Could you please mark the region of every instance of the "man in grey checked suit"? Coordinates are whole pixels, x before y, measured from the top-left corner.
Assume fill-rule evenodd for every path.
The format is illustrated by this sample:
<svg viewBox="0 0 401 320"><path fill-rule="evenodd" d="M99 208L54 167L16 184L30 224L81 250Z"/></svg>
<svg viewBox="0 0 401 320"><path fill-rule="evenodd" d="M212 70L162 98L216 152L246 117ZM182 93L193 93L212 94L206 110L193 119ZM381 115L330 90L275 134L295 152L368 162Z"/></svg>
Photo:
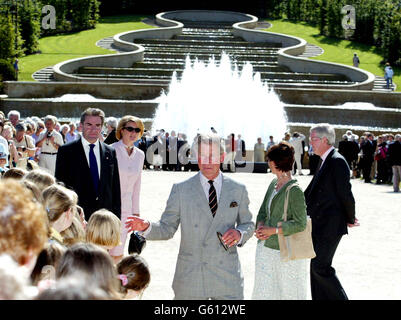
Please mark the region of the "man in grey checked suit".
<svg viewBox="0 0 401 320"><path fill-rule="evenodd" d="M246 187L223 175L220 171L220 164L224 159L224 149L221 145L219 136L212 134L198 136L196 149L200 172L186 181L173 185L165 210L159 222L151 223L138 217L128 217L126 227L131 231L135 230L143 232L147 240L166 240L172 238L181 223L181 240L173 284L173 288L176 300L193 299L199 300L212 299L220 300L227 299L238 300L243 298L243 289L244 283L237 248L243 246L248 239L253 235L254 227L252 220L252 215L248 208L249 202ZM228 247L227 251L217 237L217 232L223 234L222 239Z"/></svg>

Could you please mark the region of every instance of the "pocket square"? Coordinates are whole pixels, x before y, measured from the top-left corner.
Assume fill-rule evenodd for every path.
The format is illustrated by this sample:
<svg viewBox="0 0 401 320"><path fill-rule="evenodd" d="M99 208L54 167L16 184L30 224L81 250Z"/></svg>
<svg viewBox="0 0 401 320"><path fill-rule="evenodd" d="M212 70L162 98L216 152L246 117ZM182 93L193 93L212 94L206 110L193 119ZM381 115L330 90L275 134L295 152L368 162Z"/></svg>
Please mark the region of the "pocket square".
<svg viewBox="0 0 401 320"><path fill-rule="evenodd" d="M238 205L236 201L234 201L230 203L230 208L237 207Z"/></svg>

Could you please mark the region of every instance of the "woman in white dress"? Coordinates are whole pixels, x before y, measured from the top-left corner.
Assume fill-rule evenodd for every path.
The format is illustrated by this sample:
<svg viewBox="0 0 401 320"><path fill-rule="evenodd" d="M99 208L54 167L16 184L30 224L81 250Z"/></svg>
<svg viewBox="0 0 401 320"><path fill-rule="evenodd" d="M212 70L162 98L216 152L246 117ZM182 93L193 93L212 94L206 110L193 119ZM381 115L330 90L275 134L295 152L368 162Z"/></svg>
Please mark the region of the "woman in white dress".
<svg viewBox="0 0 401 320"><path fill-rule="evenodd" d="M281 262L278 240L278 234L290 235L302 231L306 228L306 206L303 192L297 184L289 190L289 198L287 214L287 221L283 221L283 214L286 188L297 181L290 176L294 159L294 149L288 142L282 142L271 147L267 153L267 157L272 173L277 176L271 183L267 191L256 220L256 228L255 235L258 239L255 261L255 279L252 299L261 300L305 300L307 296L307 260L294 260L286 262Z"/></svg>
<svg viewBox="0 0 401 320"><path fill-rule="evenodd" d="M116 132L116 137L119 141L112 144L116 151L119 171L121 191L121 245L113 248L110 253L117 264L123 257L123 252L128 231L125 226L125 222L128 216L134 215L140 216L139 208L140 209L139 203L141 184L141 178L145 155L142 150L134 146L134 142L141 138L144 131L144 126L142 121L136 117L128 115L123 117L118 124Z"/></svg>

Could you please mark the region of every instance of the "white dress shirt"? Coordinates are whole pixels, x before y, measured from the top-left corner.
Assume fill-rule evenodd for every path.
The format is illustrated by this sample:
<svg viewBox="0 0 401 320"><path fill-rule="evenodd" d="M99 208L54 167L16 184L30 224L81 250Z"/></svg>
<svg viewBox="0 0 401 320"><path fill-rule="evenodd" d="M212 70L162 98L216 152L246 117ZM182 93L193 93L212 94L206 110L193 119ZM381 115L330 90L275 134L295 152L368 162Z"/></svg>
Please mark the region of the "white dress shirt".
<svg viewBox="0 0 401 320"><path fill-rule="evenodd" d="M321 170L319 169L322 168L322 167L324 163L324 162L331 151L334 150L334 147L332 146L321 156L322 162L320 166L321 167L317 169Z"/></svg>
<svg viewBox="0 0 401 320"><path fill-rule="evenodd" d="M96 157L99 175L99 180L100 178L101 166L100 147L100 143L98 139L94 144L95 144L94 151L94 153ZM82 136L81 140L85 153L87 160L89 168L90 166L90 158L89 160L90 145L91 143L89 142Z"/></svg>
<svg viewBox="0 0 401 320"><path fill-rule="evenodd" d="M213 186L215 187L217 199L217 203L219 203L220 196L221 192L222 184L222 174L220 171L218 175L213 181ZM208 183L209 179L207 179L200 171L200 182L202 187L204 191L208 202L209 202L209 190L211 185Z"/></svg>

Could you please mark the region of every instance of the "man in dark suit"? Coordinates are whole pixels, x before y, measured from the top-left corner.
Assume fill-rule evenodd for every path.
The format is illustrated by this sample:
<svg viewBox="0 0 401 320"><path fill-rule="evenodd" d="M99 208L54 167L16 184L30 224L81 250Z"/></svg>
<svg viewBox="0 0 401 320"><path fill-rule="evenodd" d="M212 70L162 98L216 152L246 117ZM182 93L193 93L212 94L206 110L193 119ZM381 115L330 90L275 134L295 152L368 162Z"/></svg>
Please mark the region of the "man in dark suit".
<svg viewBox="0 0 401 320"><path fill-rule="evenodd" d="M55 177L78 194L78 204L84 209L85 217L88 220L92 213L99 209L104 208L109 210L120 218L121 207L120 184L119 173L115 149L98 140L103 126L105 114L102 110L94 108L89 108L81 114L81 124L83 129L81 138L60 147L57 155Z"/></svg>
<svg viewBox="0 0 401 320"><path fill-rule="evenodd" d="M312 220L312 238L316 257L311 260L310 272L312 300L348 300L347 296L336 275L335 270L331 265L337 247L343 235L348 233L346 228L359 225L355 215L355 201L351 190L350 177L350 169L344 157L335 150L333 146L335 142L335 132L333 127L328 124L319 124L310 129L310 141L314 151L321 159L316 172L311 182L305 191L305 198L307 206L307 212Z"/></svg>
<svg viewBox="0 0 401 320"><path fill-rule="evenodd" d="M352 167L352 162L358 159L359 148L356 142L348 140L348 137L345 133L343 136L343 140L339 142L338 152L345 158L350 168Z"/></svg>
<svg viewBox="0 0 401 320"><path fill-rule="evenodd" d="M363 160L363 164L362 168L363 176L365 183L370 183L371 181L371 175L372 165L374 161L374 154L376 150L376 146L377 142L374 139L374 137L372 133L367 133L366 135L367 137L363 143L361 145L362 154Z"/></svg>

